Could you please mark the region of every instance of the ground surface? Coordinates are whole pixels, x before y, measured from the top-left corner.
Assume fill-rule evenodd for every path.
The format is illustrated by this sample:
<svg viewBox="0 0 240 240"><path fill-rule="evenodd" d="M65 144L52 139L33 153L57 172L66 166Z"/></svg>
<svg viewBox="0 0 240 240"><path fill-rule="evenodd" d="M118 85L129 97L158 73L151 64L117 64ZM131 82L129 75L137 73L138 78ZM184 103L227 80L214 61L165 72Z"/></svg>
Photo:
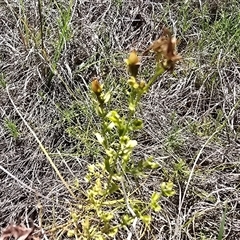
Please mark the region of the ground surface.
<svg viewBox="0 0 240 240"><path fill-rule="evenodd" d="M240 239L240 158L240 111L239 107L240 95L240 4L236 1L213 0L209 1L83 1L42 1L41 16L36 1L11 1L5 0L0 2L0 185L0 229L12 222L25 222L32 218L34 225L49 229L65 222L68 215L71 198L66 189L52 168L26 124L30 126L53 160L66 181L70 183L78 179L83 189L86 185L84 179L87 164L95 161L99 156L93 134L96 120L91 104L88 87L92 77L98 76L117 96L121 97L121 88L117 85L123 78L127 77L123 60L131 49L135 49L141 54L151 42L159 37L163 26L169 27L180 40L179 51L184 60L178 64L173 74L164 74L143 99L141 107L141 115L145 123L144 131L136 137L139 143L136 157L151 155L161 164L161 169L150 176L145 187L146 193L162 181L170 179L175 183L176 196L162 201L162 211L154 216L152 228L142 239L217 239L224 210L226 211L224 239ZM150 73L146 69L141 76L146 79ZM152 60L149 55L143 61ZM51 75L50 66L55 73ZM30 190L35 189L38 193Z"/></svg>

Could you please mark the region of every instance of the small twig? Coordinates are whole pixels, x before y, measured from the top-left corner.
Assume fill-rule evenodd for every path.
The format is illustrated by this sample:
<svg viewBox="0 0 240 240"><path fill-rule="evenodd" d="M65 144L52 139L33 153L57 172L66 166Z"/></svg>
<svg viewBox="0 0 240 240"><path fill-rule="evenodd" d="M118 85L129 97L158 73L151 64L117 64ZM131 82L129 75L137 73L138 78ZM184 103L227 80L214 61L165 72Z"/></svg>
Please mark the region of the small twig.
<svg viewBox="0 0 240 240"><path fill-rule="evenodd" d="M45 196L40 193L37 192L37 191L30 187L26 184L20 180L15 176L7 170L1 166L0 165L0 169L8 175L19 183L25 188L31 191L32 192L37 193L35 194L45 199L48 199L49 201L49 198Z"/></svg>
<svg viewBox="0 0 240 240"><path fill-rule="evenodd" d="M139 218L135 217L132 225L134 232L136 229L136 227L138 219ZM131 240L132 236L133 235L131 231L130 230L127 238L127 240ZM139 239L139 238L138 237L138 239Z"/></svg>

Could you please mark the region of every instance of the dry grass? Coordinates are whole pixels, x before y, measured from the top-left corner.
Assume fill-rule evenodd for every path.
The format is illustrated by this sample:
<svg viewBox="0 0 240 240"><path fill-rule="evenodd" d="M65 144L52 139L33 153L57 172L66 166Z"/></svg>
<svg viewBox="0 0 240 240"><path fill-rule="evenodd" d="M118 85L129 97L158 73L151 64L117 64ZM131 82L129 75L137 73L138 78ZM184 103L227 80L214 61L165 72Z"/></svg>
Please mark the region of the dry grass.
<svg viewBox="0 0 240 240"><path fill-rule="evenodd" d="M161 164L161 169L150 176L146 184L143 196L156 187L164 180L172 179L175 184L176 196L163 200L161 213L155 215L152 228L143 239L217 239L220 223L225 204L227 208L224 239L240 239L240 191L239 187L240 121L239 103L240 95L240 83L239 46L240 42L239 5L238 1L232 1L231 6L225 1L165 1L73 1L68 22L64 22L69 6L66 1L42 1L43 34L44 52L41 39L39 10L34 1L13 2L5 0L0 3L0 124L0 228L5 227L9 222L26 221L31 218L36 226L47 230L66 222L72 200L68 192L51 167L45 156L40 150L36 140L22 120L11 102L11 99L50 155L62 175L69 184L78 178L82 189L86 186L84 179L87 163L95 161L99 156L100 150L96 150L93 133L97 120L89 99L88 86L92 76L100 76L108 88L112 89L118 100L123 96L123 80L126 75L123 60L129 50L134 48L141 52L154 40L159 37L162 26L169 26L181 39L179 50L184 59L177 67L173 75L165 74L153 87L142 103L141 114L145 122L144 132L138 137L139 144L136 157L151 155ZM151 61L151 57L143 57L146 65L141 76L149 76L147 64ZM63 33L59 19L69 27L69 33ZM57 73L52 75L50 69L56 66ZM14 136L14 123L18 133ZM62 45L59 36L64 36ZM55 56L58 48L61 55ZM8 120L13 123L9 128ZM8 95L5 85L10 90Z"/></svg>

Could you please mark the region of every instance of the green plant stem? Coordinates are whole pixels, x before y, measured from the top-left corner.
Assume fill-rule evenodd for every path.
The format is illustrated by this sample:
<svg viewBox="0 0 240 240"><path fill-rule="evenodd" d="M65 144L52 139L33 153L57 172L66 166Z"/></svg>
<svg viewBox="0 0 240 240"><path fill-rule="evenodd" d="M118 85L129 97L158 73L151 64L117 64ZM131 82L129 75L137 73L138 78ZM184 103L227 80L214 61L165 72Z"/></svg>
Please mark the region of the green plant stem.
<svg viewBox="0 0 240 240"><path fill-rule="evenodd" d="M38 10L39 14L40 26L41 44L41 49L44 50L44 41L43 28L43 24L42 9L42 5L41 0L38 0Z"/></svg>
<svg viewBox="0 0 240 240"><path fill-rule="evenodd" d="M147 92L152 85L158 78L158 77L164 73L165 71L166 70L162 67L158 69L156 69L156 70L155 74L154 74L147 84L146 89ZM158 68L158 66L156 67Z"/></svg>

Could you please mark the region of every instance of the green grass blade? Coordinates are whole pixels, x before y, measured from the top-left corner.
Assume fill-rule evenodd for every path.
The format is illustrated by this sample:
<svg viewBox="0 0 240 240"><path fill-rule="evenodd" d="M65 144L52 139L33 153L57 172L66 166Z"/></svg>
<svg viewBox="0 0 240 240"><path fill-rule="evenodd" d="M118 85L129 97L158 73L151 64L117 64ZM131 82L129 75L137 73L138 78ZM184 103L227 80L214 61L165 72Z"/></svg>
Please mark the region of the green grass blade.
<svg viewBox="0 0 240 240"><path fill-rule="evenodd" d="M223 239L224 229L225 222L226 216L226 214L227 208L225 204L225 211L224 209L223 215L221 221L220 228L219 229L218 240L222 240Z"/></svg>

